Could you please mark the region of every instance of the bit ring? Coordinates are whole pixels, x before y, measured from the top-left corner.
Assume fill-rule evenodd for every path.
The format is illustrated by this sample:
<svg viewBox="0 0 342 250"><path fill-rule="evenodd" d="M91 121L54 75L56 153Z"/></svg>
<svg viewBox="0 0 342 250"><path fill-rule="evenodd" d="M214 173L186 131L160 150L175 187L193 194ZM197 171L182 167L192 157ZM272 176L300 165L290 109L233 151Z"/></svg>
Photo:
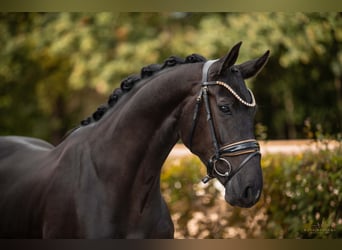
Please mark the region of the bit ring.
<svg viewBox="0 0 342 250"><path fill-rule="evenodd" d="M224 177L228 177L232 170L232 168L231 163L227 160L223 158L217 158L219 159L214 159L213 164L213 168L216 173L220 176ZM219 163L219 161L223 162L228 166L228 170L226 172L222 173L221 172L217 170L216 165L218 161Z"/></svg>

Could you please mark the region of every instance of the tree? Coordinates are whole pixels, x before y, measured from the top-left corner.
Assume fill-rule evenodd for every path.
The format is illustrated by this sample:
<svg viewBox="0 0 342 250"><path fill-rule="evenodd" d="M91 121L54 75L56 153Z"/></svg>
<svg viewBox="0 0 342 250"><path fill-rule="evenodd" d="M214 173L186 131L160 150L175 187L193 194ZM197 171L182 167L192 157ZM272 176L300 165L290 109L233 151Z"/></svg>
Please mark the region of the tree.
<svg viewBox="0 0 342 250"><path fill-rule="evenodd" d="M89 115L126 76L139 72L144 65L161 62L171 55L185 56L192 53L199 53L208 58L216 58L226 53L232 45L241 40L244 42L240 53L239 62L260 56L265 50L270 49L272 57L257 79L247 82L255 93L259 106L257 121L267 127L269 138L296 138L305 136L302 130L305 121L313 127L317 126L327 132L335 134L340 133L342 124L342 99L341 95L342 55L341 51L342 31L341 14L337 13L168 13L102 13L4 13L0 15L0 42L3 48L0 52L0 133L28 135L43 138L58 144L67 130L77 125L80 120Z"/></svg>

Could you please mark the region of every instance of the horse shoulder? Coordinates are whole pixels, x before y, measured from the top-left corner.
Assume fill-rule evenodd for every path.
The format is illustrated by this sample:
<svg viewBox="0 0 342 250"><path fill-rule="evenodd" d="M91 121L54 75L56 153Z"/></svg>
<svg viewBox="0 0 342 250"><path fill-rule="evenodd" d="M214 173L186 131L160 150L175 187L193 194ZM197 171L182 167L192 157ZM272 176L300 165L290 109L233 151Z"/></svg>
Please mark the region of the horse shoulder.
<svg viewBox="0 0 342 250"><path fill-rule="evenodd" d="M0 222L0 237L40 237L40 226L42 206L42 195L44 191L44 187L48 180L49 170L46 163L46 157L53 147L52 145L39 139L15 136L4 136L0 138ZM26 225L31 224L30 230Z"/></svg>

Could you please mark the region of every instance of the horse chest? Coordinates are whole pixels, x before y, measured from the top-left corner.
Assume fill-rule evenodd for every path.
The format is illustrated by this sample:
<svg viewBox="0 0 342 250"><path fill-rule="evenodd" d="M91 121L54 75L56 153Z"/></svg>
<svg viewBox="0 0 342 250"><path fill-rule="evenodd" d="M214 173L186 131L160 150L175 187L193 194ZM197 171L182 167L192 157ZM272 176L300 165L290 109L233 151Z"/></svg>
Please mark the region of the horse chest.
<svg viewBox="0 0 342 250"><path fill-rule="evenodd" d="M170 215L169 211L164 200L161 198L160 206L154 206L147 209L142 214L134 216L135 218L129 222L129 226L130 225L126 233L125 238L169 238L173 238L174 234L174 226L172 221Z"/></svg>

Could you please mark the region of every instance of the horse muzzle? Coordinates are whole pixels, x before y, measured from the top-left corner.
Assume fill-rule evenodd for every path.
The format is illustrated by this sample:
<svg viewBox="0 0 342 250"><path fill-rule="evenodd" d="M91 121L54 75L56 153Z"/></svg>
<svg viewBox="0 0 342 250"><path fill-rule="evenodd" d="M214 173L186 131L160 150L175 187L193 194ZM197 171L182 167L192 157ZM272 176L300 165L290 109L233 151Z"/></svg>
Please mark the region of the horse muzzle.
<svg viewBox="0 0 342 250"><path fill-rule="evenodd" d="M250 139L226 145L220 148L219 152L211 157L207 164L208 175L202 180L205 183L213 178L217 178L225 187L226 192L225 195L225 200L230 204L234 206L245 207L251 207L259 200L262 188L262 177L260 165L260 158L256 159L256 157L261 155L259 143L255 139ZM242 159L238 164L237 161L241 158ZM258 176L255 178L251 178L251 176ZM232 159L239 156L239 159ZM241 157L245 155L245 158Z"/></svg>
<svg viewBox="0 0 342 250"><path fill-rule="evenodd" d="M237 176L237 177L232 179L226 183L225 188L225 198L226 202L233 206L244 207L242 208L247 208L251 207L258 202L261 196L262 188L263 184L262 181L262 177L258 178L258 180L249 181L241 180L241 178Z"/></svg>

